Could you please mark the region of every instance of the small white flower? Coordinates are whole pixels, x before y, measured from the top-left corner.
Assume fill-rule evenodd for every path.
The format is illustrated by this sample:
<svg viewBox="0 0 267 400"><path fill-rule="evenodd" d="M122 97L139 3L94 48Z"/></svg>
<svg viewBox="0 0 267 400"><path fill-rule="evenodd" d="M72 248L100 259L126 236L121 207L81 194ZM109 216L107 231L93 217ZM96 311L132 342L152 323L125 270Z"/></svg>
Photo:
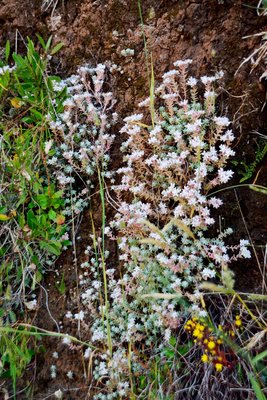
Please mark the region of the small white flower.
<svg viewBox="0 0 267 400"><path fill-rule="evenodd" d="M208 314L207 311L203 310L200 310L198 314L200 318L201 317L207 317Z"/></svg>
<svg viewBox="0 0 267 400"><path fill-rule="evenodd" d="M213 77L204 76L200 78L203 84L206 85L211 83L215 81L216 79L217 78Z"/></svg>
<svg viewBox="0 0 267 400"><path fill-rule="evenodd" d="M67 374L66 374L69 379L73 379L73 372L72 371L68 371Z"/></svg>
<svg viewBox="0 0 267 400"><path fill-rule="evenodd" d="M207 91L204 93L204 97L207 99L211 99L215 98L215 94L216 95L214 91Z"/></svg>
<svg viewBox="0 0 267 400"><path fill-rule="evenodd" d="M220 183L226 183L230 180L234 173L232 172L234 171L228 170L227 171L222 169L221 167L218 171L218 175Z"/></svg>
<svg viewBox="0 0 267 400"><path fill-rule="evenodd" d="M201 274L203 278L203 279L207 279L212 278L216 276L216 272L215 271L210 269L211 268L204 268L201 272Z"/></svg>
<svg viewBox="0 0 267 400"><path fill-rule="evenodd" d="M164 341L169 342L171 335L171 330L170 329L166 329L164 333Z"/></svg>
<svg viewBox="0 0 267 400"><path fill-rule="evenodd" d="M58 390L54 393L55 398L60 400L63 399L63 393L60 389Z"/></svg>
<svg viewBox="0 0 267 400"><path fill-rule="evenodd" d="M92 351L89 347L85 350L84 354L84 358L87 359L89 358L92 352Z"/></svg>
<svg viewBox="0 0 267 400"><path fill-rule="evenodd" d="M55 379L57 374L56 375L57 370L55 365L51 365L50 370L50 374L52 379Z"/></svg>
<svg viewBox="0 0 267 400"><path fill-rule="evenodd" d="M178 71L176 70L171 70L169 71L164 74L163 74L162 78L164 79L176 76L178 73Z"/></svg>
<svg viewBox="0 0 267 400"><path fill-rule="evenodd" d="M134 114L125 118L124 119L123 121L127 123L132 123L140 121L143 119L143 114Z"/></svg>
<svg viewBox="0 0 267 400"><path fill-rule="evenodd" d="M65 317L70 319L74 317L73 316L71 312L69 311L68 311L65 316Z"/></svg>
<svg viewBox="0 0 267 400"><path fill-rule="evenodd" d="M151 99L149 98L151 97L149 97L145 99L138 104L139 107L143 107L150 106Z"/></svg>
<svg viewBox="0 0 267 400"><path fill-rule="evenodd" d="M53 142L53 140L48 140L50 141L45 142L45 154L48 154L52 146Z"/></svg>
<svg viewBox="0 0 267 400"><path fill-rule="evenodd" d="M190 77L187 81L187 85L191 87L195 87L197 84L197 79L193 77Z"/></svg>
<svg viewBox="0 0 267 400"><path fill-rule="evenodd" d="M216 124L217 125L223 127L227 127L230 123L229 119L226 117L214 117L214 121Z"/></svg>
<svg viewBox="0 0 267 400"><path fill-rule="evenodd" d="M37 308L37 300L33 300L31 301L23 303L26 305L26 306L28 310L33 311L31 310L36 310Z"/></svg>
<svg viewBox="0 0 267 400"><path fill-rule="evenodd" d="M176 67L182 67L188 65L192 63L192 60L191 59L188 59L184 60L178 60L172 64Z"/></svg>
<svg viewBox="0 0 267 400"><path fill-rule="evenodd" d="M82 321L84 319L85 313L81 310L79 313L75 314L74 313L74 318L77 320Z"/></svg>
<svg viewBox="0 0 267 400"><path fill-rule="evenodd" d="M63 339L62 341L64 345L65 344L69 345L71 342L71 340L68 336L67 334Z"/></svg>

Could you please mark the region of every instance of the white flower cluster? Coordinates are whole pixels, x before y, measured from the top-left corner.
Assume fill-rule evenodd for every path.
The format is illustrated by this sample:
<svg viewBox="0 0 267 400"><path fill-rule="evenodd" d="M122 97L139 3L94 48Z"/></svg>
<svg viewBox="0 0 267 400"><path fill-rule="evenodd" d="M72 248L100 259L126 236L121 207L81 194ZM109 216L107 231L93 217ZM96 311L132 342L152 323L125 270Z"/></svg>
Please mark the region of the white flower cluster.
<svg viewBox="0 0 267 400"><path fill-rule="evenodd" d="M60 88L67 88L68 97L64 104L64 112L57 116L57 120L53 121L48 115L50 126L57 140L47 146L48 152L48 159L47 163L50 167L60 187L64 188L73 185L79 178L79 182L86 178L86 184L89 189L93 182L95 173L98 167L105 172L109 159L109 151L115 136L110 133L110 126L116 122L116 115L112 113L112 109L115 103L113 93L105 90L105 84L107 72L107 68L104 64L100 64L95 68L91 68L87 65L79 68L76 75L73 75L61 83Z"/></svg>
<svg viewBox="0 0 267 400"><path fill-rule="evenodd" d="M226 168L229 158L235 154L231 147L234 138L229 119L224 116L217 116L215 106L216 94L214 83L224 75L220 72L214 76L201 78L199 84L204 86L204 101L200 100L198 93L198 80L188 76L187 70L192 61L187 60L174 63L177 68L164 74L162 83L156 90L154 102L162 106L149 112L153 115L152 126L148 127L144 122L144 114L135 114L124 119L125 124L120 131L129 136L122 146L126 166L117 171L122 174L121 183L113 188L122 193L128 192L133 195L131 201L121 203L115 219L111 225L119 231L121 260L125 261L125 268L128 272L127 285L135 290L128 292L132 296L134 292L141 294L158 293L183 293L190 298L190 293L197 291L199 282L215 277L219 267L239 258L249 258L248 241L243 241L233 250L238 250L236 255L223 239L230 234L229 229L222 233L216 238L209 237L209 229L215 222L211 211L221 206L222 200L209 193L217 186L226 183L231 179L234 172ZM172 318L166 317L163 324L171 326ZM142 264L137 281L134 272ZM152 103L145 101L140 106L150 107ZM163 312L161 308L157 321L161 321ZM167 301L166 307L174 303Z"/></svg>
<svg viewBox="0 0 267 400"><path fill-rule="evenodd" d="M129 398L129 375L134 372L145 373L135 354L126 352L129 345L136 349L140 343L151 351L159 336L164 337L164 343L168 343L172 333L189 311L204 317L206 312L199 307L198 301L200 294L198 286L204 280L215 278L218 270L223 266L227 267L232 259L249 258L248 241L242 239L239 245L232 247L226 245L225 240L233 231L229 228L214 237L209 237L209 229L215 222L211 212L222 205L222 200L208 193L216 186L229 181L234 172L226 169L227 160L235 154L231 148L234 136L229 127L230 121L224 116L218 117L215 113L215 93L214 83L221 75L213 77L203 77L200 81L205 90L203 103L199 100L197 90L198 82L194 77L187 78L187 68L191 60L175 62L176 69L166 73L156 94L162 106L158 109L153 110L153 125L147 128L143 120L143 114L135 114L126 118L121 132L129 135L123 146L126 165L117 171L123 175L120 184L113 189L130 195L127 201L120 201L116 217L104 231L105 235L112 236L112 229L118 229L119 258L122 264L121 273L108 266L108 252L101 256L96 249L101 248L101 240L94 239L94 246L86 248L85 255L89 258L82 263L79 278L82 308L77 315L69 311L65 317L87 324L90 315L91 343L95 346L112 341L112 354L107 350L94 354L93 378L97 381L105 381L105 389L93 397L96 399ZM74 158L69 149L64 149L66 160ZM144 100L142 106L150 106L150 101ZM88 350L87 358L93 354ZM105 292L104 274L107 287Z"/></svg>

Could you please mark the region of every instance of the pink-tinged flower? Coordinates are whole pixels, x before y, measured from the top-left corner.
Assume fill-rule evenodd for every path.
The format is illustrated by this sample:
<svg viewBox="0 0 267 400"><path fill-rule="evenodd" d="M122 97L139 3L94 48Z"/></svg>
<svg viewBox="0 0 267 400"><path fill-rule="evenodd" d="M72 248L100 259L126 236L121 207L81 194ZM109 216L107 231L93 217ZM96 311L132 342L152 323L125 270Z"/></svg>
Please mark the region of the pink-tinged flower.
<svg viewBox="0 0 267 400"><path fill-rule="evenodd" d="M221 168L218 171L218 176L220 183L226 183L230 180L234 173L232 170L225 170Z"/></svg>
<svg viewBox="0 0 267 400"><path fill-rule="evenodd" d="M201 272L201 274L204 280L205 278L205 280L208 279L212 278L216 276L216 272L213 270L209 268L204 268Z"/></svg>
<svg viewBox="0 0 267 400"><path fill-rule="evenodd" d="M185 60L178 60L172 64L176 67L183 67L188 65L192 63L192 59L187 59Z"/></svg>
<svg viewBox="0 0 267 400"><path fill-rule="evenodd" d="M226 117L214 117L214 121L216 124L217 125L223 127L227 127L230 123L229 119Z"/></svg>
<svg viewBox="0 0 267 400"><path fill-rule="evenodd" d="M190 77L187 81L187 85L191 87L195 87L197 84L197 79L193 77Z"/></svg>

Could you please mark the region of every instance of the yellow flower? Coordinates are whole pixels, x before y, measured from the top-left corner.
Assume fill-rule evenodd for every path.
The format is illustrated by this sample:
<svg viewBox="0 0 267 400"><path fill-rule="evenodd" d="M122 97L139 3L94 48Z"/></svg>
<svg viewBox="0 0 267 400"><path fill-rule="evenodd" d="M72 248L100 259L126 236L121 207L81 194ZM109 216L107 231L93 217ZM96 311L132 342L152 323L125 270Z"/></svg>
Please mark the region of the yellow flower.
<svg viewBox="0 0 267 400"><path fill-rule="evenodd" d="M216 345L215 346L215 342L211 341L209 341L207 345L210 350L213 350L214 349Z"/></svg>
<svg viewBox="0 0 267 400"><path fill-rule="evenodd" d="M241 317L238 315L236 317L235 324L237 327L241 327L242 325Z"/></svg>
<svg viewBox="0 0 267 400"><path fill-rule="evenodd" d="M202 362L205 363L209 361L209 359L207 355L208 354L203 354L201 358Z"/></svg>
<svg viewBox="0 0 267 400"><path fill-rule="evenodd" d="M198 337L200 333L201 332L197 329L196 328L193 332L193 336L196 337Z"/></svg>
<svg viewBox="0 0 267 400"><path fill-rule="evenodd" d="M215 367L218 372L221 372L223 368L223 364L219 363L217 363L216 362Z"/></svg>

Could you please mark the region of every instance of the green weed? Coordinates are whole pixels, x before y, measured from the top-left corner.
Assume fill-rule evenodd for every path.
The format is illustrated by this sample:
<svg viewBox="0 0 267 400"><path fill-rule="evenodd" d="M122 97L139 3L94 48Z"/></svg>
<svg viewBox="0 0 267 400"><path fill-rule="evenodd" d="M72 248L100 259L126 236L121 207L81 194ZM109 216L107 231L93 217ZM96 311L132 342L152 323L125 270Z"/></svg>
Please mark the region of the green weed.
<svg viewBox="0 0 267 400"><path fill-rule="evenodd" d="M238 167L238 172L242 177L239 182L244 182L252 178L257 169L259 165L263 160L267 153L267 144L265 139L265 141L261 140L258 144L256 149L255 158L253 162L248 164L246 162L242 161L232 161L233 164Z"/></svg>
<svg viewBox="0 0 267 400"><path fill-rule="evenodd" d="M0 61L0 161L2 172L0 182L0 241L1 245L0 256L0 314L2 327L9 327L16 322L16 308L25 306L30 310L36 308L36 302L30 295L42 277L47 264L52 262L70 242L62 238L68 229L62 212L65 207L65 202L62 198L62 191L58 190L48 172L46 162L48 141L52 138L49 128L49 118L55 119L57 114L62 111L66 93L65 89L59 92L54 90L54 85L60 82L60 78L49 75L49 58L63 47L61 43L52 48L52 36L46 42L38 35L40 51L36 49L32 40L28 39L26 49L26 55L11 54L10 42L6 43L4 60ZM35 342L29 336L25 336L25 328L19 328L17 332L2 330L0 337L1 376L11 378L15 392L16 379L20 376L34 354Z"/></svg>

